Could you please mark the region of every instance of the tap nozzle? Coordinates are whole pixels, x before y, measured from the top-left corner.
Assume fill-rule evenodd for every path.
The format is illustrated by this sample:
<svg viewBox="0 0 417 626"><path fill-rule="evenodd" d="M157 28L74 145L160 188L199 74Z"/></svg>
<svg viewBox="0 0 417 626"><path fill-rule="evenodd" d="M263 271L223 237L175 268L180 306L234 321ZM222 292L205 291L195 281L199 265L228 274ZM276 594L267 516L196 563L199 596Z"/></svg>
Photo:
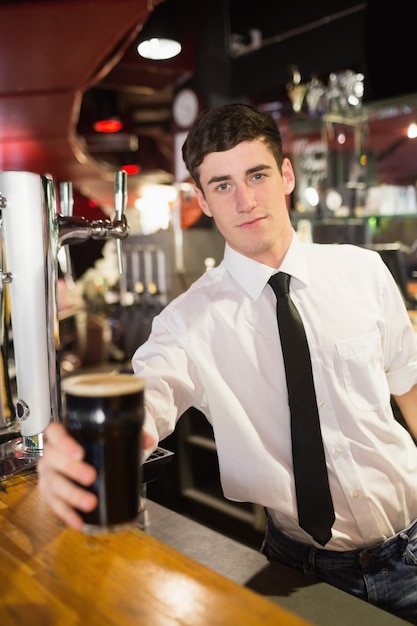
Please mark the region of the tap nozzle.
<svg viewBox="0 0 417 626"><path fill-rule="evenodd" d="M116 173L115 186L115 222L114 224L115 228L119 228L121 235L127 236L127 222L125 216L127 201L127 172L120 170ZM123 274L123 267L121 237L119 237L116 242L117 250L117 257L119 274Z"/></svg>
<svg viewBox="0 0 417 626"><path fill-rule="evenodd" d="M60 191L60 212L63 217L72 217L73 213L73 194L72 183L68 182L62 182L59 187ZM66 281L69 286L74 286L72 263L69 246L65 246L64 251L65 255L64 262L61 263L64 275Z"/></svg>

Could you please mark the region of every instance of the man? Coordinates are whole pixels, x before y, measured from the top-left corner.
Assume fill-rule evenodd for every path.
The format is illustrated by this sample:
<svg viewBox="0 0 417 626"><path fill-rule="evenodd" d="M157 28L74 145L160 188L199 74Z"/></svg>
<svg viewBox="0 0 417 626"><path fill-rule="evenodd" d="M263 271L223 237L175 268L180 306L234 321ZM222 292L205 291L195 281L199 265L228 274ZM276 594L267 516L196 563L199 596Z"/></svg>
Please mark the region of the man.
<svg viewBox="0 0 417 626"><path fill-rule="evenodd" d="M184 161L196 185L197 198L205 214L213 218L226 243L223 263L207 272L183 294L169 304L155 320L149 340L133 354L133 370L146 381L146 414L144 444L148 451L174 430L177 419L192 405L204 413L214 429L224 495L230 499L258 503L267 509L268 523L263 549L268 558L292 565L417 624L417 451L410 433L393 417L390 400L393 395L411 432L417 437L417 350L415 336L397 286L377 253L354 246L300 244L292 227L286 201L296 185L291 162L283 156L280 133L273 119L245 105L231 104L203 112L191 128L183 148ZM275 295L267 280L278 271L291 275L290 294L303 320L309 346L329 483L335 514L330 540L323 546L299 526L291 449L290 414L283 356L278 335ZM61 423L48 425L44 457L39 462L39 486L53 509L70 527L81 529L81 520L72 507L90 511L96 504L95 497L69 480L88 486L94 479L94 469L83 462L83 451L66 433Z"/></svg>

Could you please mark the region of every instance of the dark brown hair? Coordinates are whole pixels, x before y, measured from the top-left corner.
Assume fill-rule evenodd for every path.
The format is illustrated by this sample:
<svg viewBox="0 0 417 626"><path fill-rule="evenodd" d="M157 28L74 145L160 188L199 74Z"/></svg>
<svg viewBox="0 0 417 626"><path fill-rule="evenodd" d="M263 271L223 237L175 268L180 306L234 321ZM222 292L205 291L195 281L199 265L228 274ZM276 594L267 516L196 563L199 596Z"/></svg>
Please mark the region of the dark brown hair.
<svg viewBox="0 0 417 626"><path fill-rule="evenodd" d="M198 169L207 154L214 152L220 152L229 150L244 141L262 140L274 156L280 171L282 167L283 158L281 134L275 121L269 114L261 113L249 105L236 103L208 109L200 114L190 129L182 149L182 153L185 165L196 184L202 191Z"/></svg>

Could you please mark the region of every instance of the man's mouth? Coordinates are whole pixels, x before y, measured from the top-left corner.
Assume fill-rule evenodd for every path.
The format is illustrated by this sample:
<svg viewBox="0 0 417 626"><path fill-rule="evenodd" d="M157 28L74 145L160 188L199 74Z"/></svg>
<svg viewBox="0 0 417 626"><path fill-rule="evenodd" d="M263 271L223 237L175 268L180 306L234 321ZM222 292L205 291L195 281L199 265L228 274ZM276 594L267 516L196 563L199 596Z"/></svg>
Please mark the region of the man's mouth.
<svg viewBox="0 0 417 626"><path fill-rule="evenodd" d="M265 219L265 216L261 216L263 217L257 217L246 221L241 224L238 225L238 227L250 227L257 224L258 223Z"/></svg>

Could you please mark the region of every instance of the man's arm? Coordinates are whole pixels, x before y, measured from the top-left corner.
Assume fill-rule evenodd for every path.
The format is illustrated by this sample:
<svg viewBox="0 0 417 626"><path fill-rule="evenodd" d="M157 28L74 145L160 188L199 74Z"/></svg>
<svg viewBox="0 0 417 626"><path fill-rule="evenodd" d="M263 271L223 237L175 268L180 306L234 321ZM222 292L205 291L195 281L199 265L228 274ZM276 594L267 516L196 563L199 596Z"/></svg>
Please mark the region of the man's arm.
<svg viewBox="0 0 417 626"><path fill-rule="evenodd" d="M417 383L407 392L401 395L395 395L393 396L409 429L412 436L417 442Z"/></svg>

